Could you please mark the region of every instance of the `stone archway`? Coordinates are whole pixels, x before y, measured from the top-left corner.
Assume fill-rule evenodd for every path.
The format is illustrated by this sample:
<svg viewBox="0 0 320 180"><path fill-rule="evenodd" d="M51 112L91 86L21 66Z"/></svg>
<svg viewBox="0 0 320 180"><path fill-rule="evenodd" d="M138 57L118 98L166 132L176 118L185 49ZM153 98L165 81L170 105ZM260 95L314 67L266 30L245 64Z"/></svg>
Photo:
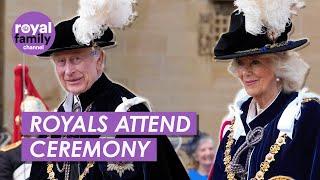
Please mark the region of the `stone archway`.
<svg viewBox="0 0 320 180"><path fill-rule="evenodd" d="M4 13L5 1L0 1L0 40L1 38L0 45L0 127L2 130L3 124L3 112L4 96L3 91L4 93L4 17L5 17Z"/></svg>

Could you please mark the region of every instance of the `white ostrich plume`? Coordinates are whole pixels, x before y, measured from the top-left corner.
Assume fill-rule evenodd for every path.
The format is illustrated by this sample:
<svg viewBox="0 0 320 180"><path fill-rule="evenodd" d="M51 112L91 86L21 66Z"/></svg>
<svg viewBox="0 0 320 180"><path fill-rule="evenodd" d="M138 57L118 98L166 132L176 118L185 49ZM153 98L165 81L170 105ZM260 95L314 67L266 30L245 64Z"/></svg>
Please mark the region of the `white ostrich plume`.
<svg viewBox="0 0 320 180"><path fill-rule="evenodd" d="M254 35L267 33L269 38L274 41L284 32L287 25L292 22L290 20L293 15L297 15L297 11L305 6L304 0L236 0L234 3L237 8L238 12L243 12L245 17L245 21L246 31ZM262 28L265 27L266 29Z"/></svg>
<svg viewBox="0 0 320 180"><path fill-rule="evenodd" d="M89 45L91 41L95 39L100 38L108 27L113 28L123 28L130 25L134 21L137 16L137 12L134 11L134 7L136 3L136 0L80 0L79 3L78 15L80 16L75 22L73 26L73 32L75 36L78 43L83 44Z"/></svg>

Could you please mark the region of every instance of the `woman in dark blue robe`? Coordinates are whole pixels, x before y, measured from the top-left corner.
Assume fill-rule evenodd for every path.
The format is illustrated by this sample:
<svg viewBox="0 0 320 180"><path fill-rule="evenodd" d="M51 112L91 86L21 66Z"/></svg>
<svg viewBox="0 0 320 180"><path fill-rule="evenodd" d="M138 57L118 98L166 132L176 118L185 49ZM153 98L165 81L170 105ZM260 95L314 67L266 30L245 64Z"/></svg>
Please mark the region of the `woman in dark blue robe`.
<svg viewBox="0 0 320 180"><path fill-rule="evenodd" d="M255 9L254 5L242 4L236 1L238 8L231 16L230 31L222 35L214 50L216 60L224 60L233 59L229 67L229 72L239 79L244 89L239 92L233 104L229 106L230 115L233 119L231 125L221 141L217 152L215 162L209 179L221 180L226 179L294 179L299 180L310 179L315 180L320 178L320 122L320 104L319 96L303 88L310 67L301 59L296 51L288 51L307 44L308 39L288 40L288 34L293 26L291 20L284 21L282 30L274 26L274 21L281 18L279 15L284 16L283 12L290 9L283 7L275 8L271 11L266 7L258 8L259 13L267 13L255 20L247 9ZM273 19L264 18L271 15ZM297 5L289 3L290 7ZM280 4L288 0L282 0Z"/></svg>
<svg viewBox="0 0 320 180"><path fill-rule="evenodd" d="M267 170L264 174L264 179L269 179L276 176L290 177L294 179L320 179L320 124L318 123L320 111L319 99L315 98L304 98L301 103L301 113L299 118L294 121L294 125L291 137L287 136L285 139L285 144L282 145L276 154L272 155L270 148L275 145L275 143L280 134L279 125L280 118L287 106L297 97L298 93L294 92L290 93L280 92L272 104L253 120L249 123L245 123L250 104L253 98L249 97L246 101L242 103L240 110L243 112L240 116L241 122L233 124L233 135L236 139L232 145L230 154L235 168L241 166L245 169L243 173L235 174L235 179L244 175L250 179L256 176L258 172L262 170L261 166L269 153L271 158L270 163L264 163ZM225 159L226 146L231 131L229 130L225 135L220 144L215 161L213 175L213 179L227 179L226 166L224 165ZM252 131L259 127L263 127L263 132L256 132L256 134L261 133L261 141L255 144L246 145L246 140ZM244 151L235 159L235 154L240 149ZM245 130L241 133L235 129ZM245 144L247 148L240 148ZM237 137L234 133L238 133ZM280 130L286 130L284 128Z"/></svg>

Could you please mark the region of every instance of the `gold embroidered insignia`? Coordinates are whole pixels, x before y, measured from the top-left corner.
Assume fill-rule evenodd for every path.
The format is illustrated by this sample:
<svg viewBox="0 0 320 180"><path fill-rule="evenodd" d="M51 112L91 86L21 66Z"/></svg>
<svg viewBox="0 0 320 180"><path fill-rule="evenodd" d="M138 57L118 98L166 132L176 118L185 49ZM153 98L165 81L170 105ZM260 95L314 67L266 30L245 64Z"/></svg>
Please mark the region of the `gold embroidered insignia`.
<svg viewBox="0 0 320 180"><path fill-rule="evenodd" d="M134 171L134 165L131 163L117 162L119 163L108 163L107 167L107 171L116 171L121 178L122 176L126 170L130 171Z"/></svg>
<svg viewBox="0 0 320 180"><path fill-rule="evenodd" d="M295 180L291 177L287 176L283 176L279 175L281 176L275 176L270 178L270 180Z"/></svg>

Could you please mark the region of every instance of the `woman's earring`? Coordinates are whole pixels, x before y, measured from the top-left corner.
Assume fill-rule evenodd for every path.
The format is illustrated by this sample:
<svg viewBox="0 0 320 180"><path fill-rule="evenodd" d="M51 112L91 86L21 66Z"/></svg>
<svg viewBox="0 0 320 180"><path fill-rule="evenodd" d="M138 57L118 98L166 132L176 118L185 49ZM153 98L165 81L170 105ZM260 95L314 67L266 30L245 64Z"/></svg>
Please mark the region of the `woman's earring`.
<svg viewBox="0 0 320 180"><path fill-rule="evenodd" d="M279 82L280 82L280 78L276 78L276 81Z"/></svg>

